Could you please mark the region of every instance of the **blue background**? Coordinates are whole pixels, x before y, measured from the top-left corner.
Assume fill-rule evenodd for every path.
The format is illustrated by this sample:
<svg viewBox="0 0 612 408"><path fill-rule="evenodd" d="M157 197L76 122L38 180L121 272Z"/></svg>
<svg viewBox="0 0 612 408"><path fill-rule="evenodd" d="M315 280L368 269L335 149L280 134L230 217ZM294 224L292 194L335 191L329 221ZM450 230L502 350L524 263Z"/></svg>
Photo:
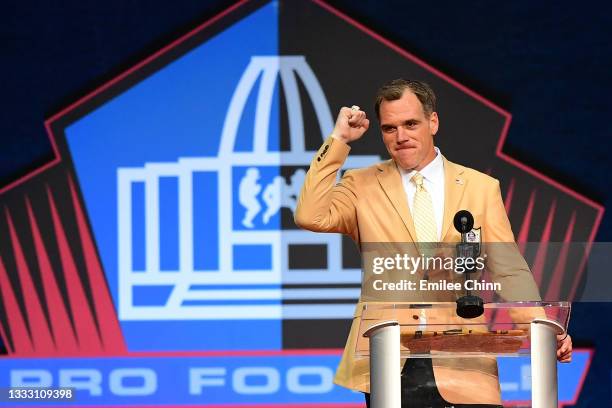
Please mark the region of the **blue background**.
<svg viewBox="0 0 612 408"><path fill-rule="evenodd" d="M72 405L107 404L168 404L212 404L245 403L262 404L283 401L291 403L304 403L331 402L356 403L364 401L362 395L340 387L333 387L329 392L297 395L289 390L287 384L287 372L290 368L301 366L326 368L328 373L333 373L340 360L340 355L288 355L270 356L187 356L175 357L169 356L152 358L140 357L118 358L57 358L43 362L37 359L0 359L0 387L8 387L8 373L10 369L27 370L46 370L52 375L52 387L58 387L58 370L83 369L97 370L101 375L102 396L92 396L88 391L78 390ZM155 392L145 396L117 396L112 394L109 388L110 373L115 369L138 368L153 371L157 380ZM242 395L233 391L233 373L239 367L274 367L279 374L280 382L278 389L267 394L253 395ZM513 384L517 389L513 391L502 391L503 400L525 401L530 399L529 378L521 378L522 366L529 372L529 357L499 358L500 380L503 384ZM588 352L576 353L572 366L558 364L560 381L559 388L559 399L565 402L573 398L588 359ZM189 390L189 373L191 368L224 368L227 374L220 376L206 376L207 379L223 377L225 382L221 385L202 385L200 395L190 395ZM300 386L315 386L320 384L321 377L307 374L300 377ZM267 382L264 376L252 375L245 380L247 386L265 386ZM143 386L143 381L138 377L123 381L124 387L137 389ZM69 405L64 402L47 405ZM0 401L0 406L8 406Z"/></svg>
<svg viewBox="0 0 612 408"><path fill-rule="evenodd" d="M147 163L176 163L179 157L217 157L224 118L234 90L253 55L278 55L278 16L275 4L270 3L215 36L72 124L65 129L66 139L111 292L118 307L117 261L117 168L122 167L142 167ZM281 324L280 320L234 321L213 320L153 321L124 321L120 323L129 351L186 350L276 349L281 347ZM159 184L160 204L160 269L165 272L178 271L178 206L177 202L178 182L176 177L162 177ZM193 230L197 232L194 253L201 254L197 242L217 242L217 230L208 226L218 225L215 216L205 228L198 228L198 216ZM135 300L143 305L142 298L151 303L151 295L162 304L169 294L167 287L160 287L158 293L152 295L151 288L137 288ZM260 184L264 186L280 171L276 168L261 168ZM214 186L204 184L207 207L218 200L218 194ZM235 167L233 175L234 191L247 168ZM242 218L237 201L234 205L234 229L242 229L238 217ZM265 229L280 228L280 218L276 214ZM278 120L272 122L270 138L278 138ZM144 255L135 244L136 265L141 266ZM255 99L251 98L244 110L254 112ZM248 248L234 247L235 260ZM138 187L131 195L141 201L143 192ZM211 259L218 259L218 253L206 245ZM240 136L248 133L243 130L237 136L238 143L246 138ZM271 261L260 266L271 269ZM168 332L181 333L174 336L166 336ZM141 213L136 208L134 220ZM262 330L270 335L261 337ZM260 216L255 220L261 225ZM145 244L142 238L140 248Z"/></svg>

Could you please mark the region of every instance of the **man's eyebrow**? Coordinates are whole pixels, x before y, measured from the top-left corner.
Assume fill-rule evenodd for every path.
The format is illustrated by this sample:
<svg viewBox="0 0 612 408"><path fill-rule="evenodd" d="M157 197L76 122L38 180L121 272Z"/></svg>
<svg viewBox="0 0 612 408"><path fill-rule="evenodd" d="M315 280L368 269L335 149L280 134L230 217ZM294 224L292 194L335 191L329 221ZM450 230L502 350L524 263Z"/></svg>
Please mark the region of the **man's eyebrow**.
<svg viewBox="0 0 612 408"><path fill-rule="evenodd" d="M400 127L401 125L414 124L418 124L422 121L416 118L410 118L412 119L407 119L400 123ZM382 128L394 128L398 126L399 125L388 123L384 123L379 126Z"/></svg>

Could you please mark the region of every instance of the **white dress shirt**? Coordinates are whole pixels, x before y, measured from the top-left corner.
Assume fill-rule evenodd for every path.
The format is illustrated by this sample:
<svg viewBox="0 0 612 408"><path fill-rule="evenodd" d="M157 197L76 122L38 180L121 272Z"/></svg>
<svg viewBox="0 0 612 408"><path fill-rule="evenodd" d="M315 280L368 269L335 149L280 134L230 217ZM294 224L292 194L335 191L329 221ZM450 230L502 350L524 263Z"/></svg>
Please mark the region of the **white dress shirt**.
<svg viewBox="0 0 612 408"><path fill-rule="evenodd" d="M442 227L444 212L445 186L445 181L444 166L440 150L436 147L434 147L436 154L435 158L419 172L423 177L424 188L428 191L432 199L433 208L437 231L438 240L442 240ZM416 184L410 180L417 171L415 170L407 171L400 168L400 172L403 184L411 214L413 213L413 208L414 198L416 191Z"/></svg>

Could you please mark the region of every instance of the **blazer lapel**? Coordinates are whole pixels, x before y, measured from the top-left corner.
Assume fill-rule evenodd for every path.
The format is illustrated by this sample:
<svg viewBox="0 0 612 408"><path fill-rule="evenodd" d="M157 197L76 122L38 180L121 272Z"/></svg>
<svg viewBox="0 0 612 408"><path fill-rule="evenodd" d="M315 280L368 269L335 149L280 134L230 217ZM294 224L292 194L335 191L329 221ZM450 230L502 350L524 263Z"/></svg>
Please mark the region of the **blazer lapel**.
<svg viewBox="0 0 612 408"><path fill-rule="evenodd" d="M453 221L454 216L459 209L458 207L466 187L468 181L464 176L464 171L463 167L449 161L443 156L445 179L445 200L443 224L441 236L443 242Z"/></svg>
<svg viewBox="0 0 612 408"><path fill-rule="evenodd" d="M393 160L389 160L379 164L377 176L379 183L395 209L401 218L410 235L413 242L417 241L413 220L410 213L405 192L399 171Z"/></svg>

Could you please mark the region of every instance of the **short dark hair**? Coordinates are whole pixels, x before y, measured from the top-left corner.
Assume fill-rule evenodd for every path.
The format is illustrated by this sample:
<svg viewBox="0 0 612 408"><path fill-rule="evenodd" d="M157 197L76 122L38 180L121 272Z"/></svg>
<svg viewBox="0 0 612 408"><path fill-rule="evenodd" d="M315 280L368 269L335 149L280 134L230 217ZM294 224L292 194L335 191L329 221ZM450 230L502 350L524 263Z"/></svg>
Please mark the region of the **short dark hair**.
<svg viewBox="0 0 612 408"><path fill-rule="evenodd" d="M380 87L376 95L375 110L377 117L380 121L380 106L383 101L392 101L400 99L406 89L409 89L418 99L421 103L426 116L429 116L436 111L436 97L434 92L430 86L424 82L416 80L395 79Z"/></svg>

